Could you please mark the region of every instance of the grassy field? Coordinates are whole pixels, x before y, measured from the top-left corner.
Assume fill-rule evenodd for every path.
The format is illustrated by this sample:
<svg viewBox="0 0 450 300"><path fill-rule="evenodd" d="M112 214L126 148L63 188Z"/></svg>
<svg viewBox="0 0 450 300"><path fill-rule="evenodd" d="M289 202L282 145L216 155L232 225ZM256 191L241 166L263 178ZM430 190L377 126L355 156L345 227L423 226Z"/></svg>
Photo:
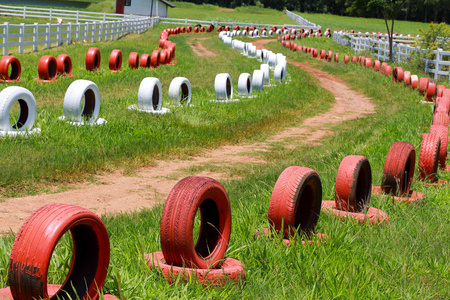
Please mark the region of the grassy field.
<svg viewBox="0 0 450 300"><path fill-rule="evenodd" d="M285 54L290 60L310 63L315 67L346 80L352 88L373 99L378 111L368 117L345 122L333 129L335 135L325 138L321 145L296 145L286 148L280 143L271 144L271 151L254 153L268 162L241 170L240 179L222 181L231 201L233 218L232 236L227 256L241 260L245 266L247 281L238 286L228 285L219 289L205 289L194 283L167 284L163 276L147 267L144 258L146 253L160 251L159 228L162 206L134 213L103 217L111 238L111 264L103 293L111 293L122 299L223 299L450 299L450 247L448 240L450 229L450 189L448 185L440 188L426 187L415 178L413 189L425 193L427 199L415 205L398 204L382 196L372 196L371 205L387 212L391 222L386 226L371 226L339 221L325 214L321 214L316 231L329 235L326 244L305 247L299 243L286 248L279 239L254 238L255 229L268 226L267 213L271 192L280 173L288 166L296 165L314 168L321 177L324 199L333 199L334 184L339 163L346 155L365 155L370 160L375 186L380 184L385 158L391 144L399 140L409 142L415 146L418 160L422 132L428 131L432 117L430 106L421 104L419 94L401 85L393 85L391 78L353 64L347 65L317 61L304 54L290 52L274 41L265 47ZM197 37L192 35L170 37L177 45L177 64L152 70L132 70L125 66L120 74L109 73L106 62L112 49L122 49L125 59L130 51L150 52L157 47L161 26L143 35L131 35L118 41L94 44L80 44L19 56L23 66L22 85L32 91L38 103L37 127L42 129L41 136L24 139L5 139L0 142L0 160L2 196L11 196L42 192L50 185L64 186L68 183L89 179L91 174L118 169L130 172L137 167L151 164L154 159L195 154L205 148L213 148L219 145L262 140L282 127L297 124L307 117L328 109L333 100L330 93L318 86L318 82L303 70L288 66L292 84L272 88L257 98L226 105L212 104L214 75L221 72L229 72L235 84L240 73L249 72L259 67L258 61L244 58L214 37L203 42L205 46L217 53L218 57L196 57L186 42ZM147 76L160 77L165 95L171 79L176 76L187 76L193 87L193 108L187 109L170 106L174 113L167 116L149 116L125 110L128 105L137 103L137 91L140 81ZM99 86L102 99L101 117L109 121L105 127L75 128L59 121L65 91L72 80L80 78L92 80ZM35 83L38 59L43 54L70 53L74 66L75 79L62 79L52 84ZM70 255L70 243L66 237L57 248L53 258L49 276L52 282L61 281ZM14 235L0 239L0 287L7 286L7 268ZM89 46L99 46L102 56L101 72L91 73L84 70L84 56ZM339 52L342 61L343 53L353 54L350 49L338 46L329 39L301 39L300 44ZM450 173L440 173L440 178L449 181ZM167 106L167 95L162 102Z"/></svg>

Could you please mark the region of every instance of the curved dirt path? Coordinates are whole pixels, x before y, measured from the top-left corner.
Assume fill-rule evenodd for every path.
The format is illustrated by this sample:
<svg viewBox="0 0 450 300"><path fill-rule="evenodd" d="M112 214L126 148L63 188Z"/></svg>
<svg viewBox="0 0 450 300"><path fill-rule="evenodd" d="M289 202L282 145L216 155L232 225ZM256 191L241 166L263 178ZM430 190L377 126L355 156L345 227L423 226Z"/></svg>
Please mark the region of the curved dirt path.
<svg viewBox="0 0 450 300"><path fill-rule="evenodd" d="M207 37L203 37L205 38L195 38L192 40L188 42L194 52L197 56L201 56L214 57L216 56L216 53L209 50L205 48L201 41L203 40L210 39Z"/></svg>
<svg viewBox="0 0 450 300"><path fill-rule="evenodd" d="M257 151L270 151L271 143L289 140L289 145L309 144L320 143L323 138L333 133L329 130L339 122L362 117L375 111L375 107L367 97L349 89L345 82L334 76L316 69L305 63L290 63L307 71L317 78L321 86L334 94L336 101L328 111L307 119L297 127L286 128L262 143L225 146L211 151L206 151L200 156L192 157L188 160L156 161L156 166L141 168L132 176L123 176L119 171L105 176L99 176L97 184L82 184L74 185L77 189L55 194L45 194L20 198L11 198L0 204L0 231L7 231L12 230L16 232L31 213L43 205L51 203L65 203L79 205L100 214L107 213L116 213L150 208L164 201L173 186L182 178L190 174L184 168L206 165L227 166L235 164L261 164L265 161L248 154ZM218 179L224 179L224 174L208 172L196 172L195 175L208 176ZM256 41L255 45L260 48L266 43L273 40L264 39Z"/></svg>

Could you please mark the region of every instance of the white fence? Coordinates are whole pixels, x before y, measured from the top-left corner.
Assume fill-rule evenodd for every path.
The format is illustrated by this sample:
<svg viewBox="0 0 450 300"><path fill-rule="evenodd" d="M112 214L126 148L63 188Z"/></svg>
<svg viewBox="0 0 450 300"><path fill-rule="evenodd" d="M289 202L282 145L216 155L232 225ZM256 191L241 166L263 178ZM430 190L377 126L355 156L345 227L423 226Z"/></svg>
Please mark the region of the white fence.
<svg viewBox="0 0 450 300"><path fill-rule="evenodd" d="M380 39L373 35L361 34L349 34L335 31L333 35L333 41L345 46L349 46L356 52L360 52L365 51L369 52L380 60L385 61L389 60L389 42L384 37ZM415 42L418 38L416 37L394 36L393 49L393 62L408 62L416 52L420 52L424 53L429 51L405 43ZM437 57L433 60L429 59L424 59L426 72L433 74L435 79L440 79L441 76L448 76L450 80L450 51L443 51L442 49L438 49L431 52ZM445 61L444 57L448 57Z"/></svg>
<svg viewBox="0 0 450 300"><path fill-rule="evenodd" d="M273 26L277 26L279 28L284 26L289 27L299 27L298 25L286 24L279 25L277 24L262 24L247 22L220 22L214 21L196 20L184 19L164 18L160 17L159 22L167 24L182 25L186 26L190 25L192 26L197 24L206 25L213 24L216 28L219 26L231 26L233 29L237 24L241 27L246 26L252 27L253 26L260 28L265 27L269 28ZM317 27L306 25L300 27L303 28L321 28Z"/></svg>
<svg viewBox="0 0 450 300"><path fill-rule="evenodd" d="M286 15L293 20L302 26L305 27L316 29L318 29L322 27L318 25L317 25L290 11L286 9Z"/></svg>
<svg viewBox="0 0 450 300"><path fill-rule="evenodd" d="M15 16L26 18L43 18L51 20L63 19L59 21L73 20L77 23L61 23L53 24L49 23L43 24L13 24L5 23L0 25L0 48L2 48L2 54L6 55L11 51L10 47L18 47L18 54L23 53L26 46L37 52L39 45L43 45L44 49L49 49L52 45L59 46L64 43L70 44L75 40L84 40L93 42L98 41L109 41L120 38L129 33L142 33L148 30L149 27L153 27L153 22L158 22L157 18L125 16L118 14L97 13L63 10L19 7L0 5L0 15Z"/></svg>

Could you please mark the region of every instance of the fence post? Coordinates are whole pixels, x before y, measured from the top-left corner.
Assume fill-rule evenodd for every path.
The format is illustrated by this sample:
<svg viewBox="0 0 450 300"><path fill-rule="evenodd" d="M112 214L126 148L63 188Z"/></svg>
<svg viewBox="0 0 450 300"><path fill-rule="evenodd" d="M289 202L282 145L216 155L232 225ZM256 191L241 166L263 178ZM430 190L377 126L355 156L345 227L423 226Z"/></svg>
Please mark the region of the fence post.
<svg viewBox="0 0 450 300"><path fill-rule="evenodd" d="M38 48L37 49L38 45L39 31L39 25L38 23L34 23L33 34L34 32L33 39L33 51L36 52Z"/></svg>
<svg viewBox="0 0 450 300"><path fill-rule="evenodd" d="M50 8L49 15L49 19L51 22L52 18L52 8Z"/></svg>
<svg viewBox="0 0 450 300"><path fill-rule="evenodd" d="M76 19L76 23L79 23L79 10L77 10Z"/></svg>
<svg viewBox="0 0 450 300"><path fill-rule="evenodd" d="M93 22L92 27L92 33L91 42L94 43L95 41L95 36L96 22Z"/></svg>
<svg viewBox="0 0 450 300"><path fill-rule="evenodd" d="M59 23L57 29L57 47L61 45L62 44L61 39L61 23Z"/></svg>
<svg viewBox="0 0 450 300"><path fill-rule="evenodd" d="M435 64L434 79L439 80L440 78L439 72L441 69L441 64L440 66L441 59L441 55L442 57L441 51L443 51L443 49L439 48L435 51L436 53Z"/></svg>
<svg viewBox="0 0 450 300"><path fill-rule="evenodd" d="M46 33L45 40L46 44L45 48L48 49L50 48L50 37L51 29L51 25L52 24L48 23L46 25Z"/></svg>
<svg viewBox="0 0 450 300"><path fill-rule="evenodd" d="M24 7L23 14L23 19L27 18L26 17L26 7Z"/></svg>
<svg viewBox="0 0 450 300"><path fill-rule="evenodd" d="M186 17L185 22L186 27L188 24L188 19Z"/></svg>
<svg viewBox="0 0 450 300"><path fill-rule="evenodd" d="M24 23L20 23L19 36L19 43L18 50L19 54L22 54L23 52L24 44L23 46L24 41L25 25Z"/></svg>
<svg viewBox="0 0 450 300"><path fill-rule="evenodd" d="M4 27L5 25L3 32L4 37L3 38L3 45L4 43L3 50L3 55L8 55L8 51L9 35L9 24L8 22L4 22Z"/></svg>
<svg viewBox="0 0 450 300"><path fill-rule="evenodd" d="M69 21L68 26L67 31L68 29L67 38L67 45L70 45L72 42L72 23L70 22Z"/></svg>
<svg viewBox="0 0 450 300"><path fill-rule="evenodd" d="M103 21L100 21L99 28L100 26L99 31L99 36L98 41L100 42L102 41L103 33Z"/></svg>

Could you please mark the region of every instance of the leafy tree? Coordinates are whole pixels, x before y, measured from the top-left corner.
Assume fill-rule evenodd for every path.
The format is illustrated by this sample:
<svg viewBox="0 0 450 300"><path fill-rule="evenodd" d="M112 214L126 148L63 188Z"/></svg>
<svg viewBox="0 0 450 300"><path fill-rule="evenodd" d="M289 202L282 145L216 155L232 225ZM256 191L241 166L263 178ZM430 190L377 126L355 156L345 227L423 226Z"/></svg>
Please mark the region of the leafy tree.
<svg viewBox="0 0 450 300"><path fill-rule="evenodd" d="M392 62L393 56L393 50L392 52L393 44L393 38L394 22L398 14L402 8L409 0L370 0L367 5L368 10L377 11L383 16L386 26L388 35L389 45L389 58ZM391 21L391 25L389 27L388 21Z"/></svg>

